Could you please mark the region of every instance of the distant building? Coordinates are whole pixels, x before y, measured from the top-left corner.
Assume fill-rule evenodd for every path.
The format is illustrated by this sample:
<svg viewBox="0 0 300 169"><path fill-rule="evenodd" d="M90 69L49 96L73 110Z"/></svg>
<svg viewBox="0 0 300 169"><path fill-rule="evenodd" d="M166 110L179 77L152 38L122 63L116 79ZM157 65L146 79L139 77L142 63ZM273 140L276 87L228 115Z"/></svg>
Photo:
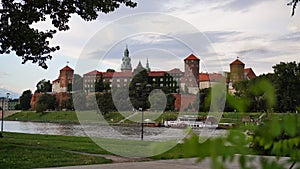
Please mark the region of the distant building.
<svg viewBox="0 0 300 169"><path fill-rule="evenodd" d="M9 99L8 104L8 110L15 110L16 105L20 104L20 100L18 99Z"/></svg>
<svg viewBox="0 0 300 169"><path fill-rule="evenodd" d="M121 70L121 72L132 72L131 58L129 57L129 53L128 46L126 46L126 48L124 52L124 55L122 59Z"/></svg>
<svg viewBox="0 0 300 169"><path fill-rule="evenodd" d="M66 66L60 70L60 73L58 79L54 80L52 83L52 92L57 93L64 92L68 92L68 89L72 86L74 73L74 70L68 66Z"/></svg>
<svg viewBox="0 0 300 169"><path fill-rule="evenodd" d="M224 83L226 79L226 77L220 73L200 73L199 76L199 88L201 89L210 88L214 86L216 84L222 82Z"/></svg>
<svg viewBox="0 0 300 169"><path fill-rule="evenodd" d="M0 97L0 106L2 111L2 108L5 112L5 110L9 110L9 102L8 104L9 99L5 97Z"/></svg>
<svg viewBox="0 0 300 169"><path fill-rule="evenodd" d="M197 94L199 90L199 75L200 63L200 59L193 54L192 54L185 58L184 61L184 66L185 70L184 75L181 79L181 87L182 89L186 89L189 91L185 91L186 93Z"/></svg>

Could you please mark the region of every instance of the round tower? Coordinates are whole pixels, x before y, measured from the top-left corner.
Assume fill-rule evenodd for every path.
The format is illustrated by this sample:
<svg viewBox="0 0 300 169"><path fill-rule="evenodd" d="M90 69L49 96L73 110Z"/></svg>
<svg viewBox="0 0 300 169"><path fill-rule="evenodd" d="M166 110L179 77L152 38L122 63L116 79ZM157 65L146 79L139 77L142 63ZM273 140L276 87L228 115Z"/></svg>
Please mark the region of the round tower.
<svg viewBox="0 0 300 169"><path fill-rule="evenodd" d="M231 63L230 66L230 79L232 83L239 82L237 81L245 80L244 72L245 64L238 59L237 59Z"/></svg>

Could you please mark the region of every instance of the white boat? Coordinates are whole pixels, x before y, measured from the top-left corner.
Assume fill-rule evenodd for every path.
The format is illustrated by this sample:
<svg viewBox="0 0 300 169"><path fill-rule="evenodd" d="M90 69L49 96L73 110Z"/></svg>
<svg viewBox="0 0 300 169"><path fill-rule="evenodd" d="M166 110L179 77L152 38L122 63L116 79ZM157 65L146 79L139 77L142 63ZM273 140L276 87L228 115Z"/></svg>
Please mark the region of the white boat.
<svg viewBox="0 0 300 169"><path fill-rule="evenodd" d="M177 118L177 120L173 121L164 121L164 126L167 127L184 128L188 127L195 128L217 128L218 126L218 124L211 121L197 121L197 116L189 115L185 115Z"/></svg>

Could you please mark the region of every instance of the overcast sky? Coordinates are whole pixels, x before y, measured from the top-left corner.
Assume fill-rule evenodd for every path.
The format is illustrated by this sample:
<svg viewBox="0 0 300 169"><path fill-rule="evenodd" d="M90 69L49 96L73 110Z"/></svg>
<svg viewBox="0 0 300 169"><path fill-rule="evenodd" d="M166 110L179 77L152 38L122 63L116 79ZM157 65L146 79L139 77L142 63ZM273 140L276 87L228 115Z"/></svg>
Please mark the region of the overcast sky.
<svg viewBox="0 0 300 169"><path fill-rule="evenodd" d="M289 0L249 0L245 1L239 0L155 0L149 1L137 0L138 5L135 9L122 7L110 14L101 14L97 20L90 22L86 22L74 15L69 24L71 28L68 32L58 32L50 44L55 45L60 45L62 49L53 54L53 59L48 62L49 69L45 70L31 63L21 64L21 59L13 54L0 56L1 63L0 72L0 97L4 94L6 89L12 92L20 93L28 89L34 91L38 81L45 78L52 81L58 78L59 70L65 66L68 60L69 66L75 69L75 73L82 75L93 70L105 71L108 67L119 71L124 49L127 43L134 68L140 60L144 66L148 57L152 70L168 70L172 68L179 68L183 71L183 59L193 52L201 59L201 72L210 72L228 71L230 63L238 57L245 63L247 67L251 67L257 75L265 73L272 72L272 66L280 62L299 61L300 43L300 10L294 17L290 16L291 8L286 5ZM49 29L48 23L34 25L38 28Z"/></svg>

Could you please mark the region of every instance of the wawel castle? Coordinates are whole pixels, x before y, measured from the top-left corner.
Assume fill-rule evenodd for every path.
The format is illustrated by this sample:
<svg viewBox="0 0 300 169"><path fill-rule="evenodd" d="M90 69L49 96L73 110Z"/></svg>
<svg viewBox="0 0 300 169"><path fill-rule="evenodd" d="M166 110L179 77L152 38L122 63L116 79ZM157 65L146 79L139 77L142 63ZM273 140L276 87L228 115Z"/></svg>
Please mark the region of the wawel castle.
<svg viewBox="0 0 300 169"><path fill-rule="evenodd" d="M150 67L148 58L145 67L144 67L140 61L137 66L133 68L130 57L128 47L126 47L121 63L121 72L101 72L97 70L93 70L83 75L83 90L87 93L95 92L96 84L100 82L103 83L107 90L114 87L119 88L128 87L133 77L139 72L143 70L146 70L148 74L148 84L150 84L153 89L158 88L162 88L167 89L168 93L173 93L177 101L182 100L183 95L196 95L199 90L212 87L215 84L221 81L226 81L228 86L229 92L233 93L234 89L232 88L232 84L239 81L250 79L256 77L254 71L250 68L245 68L245 64L238 59L234 60L230 65L230 72L224 73L201 73L200 66L200 59L192 53L184 59L184 72L178 68L174 68L170 70L160 71L152 71ZM59 78L52 82L52 94L56 95L58 101L58 105L65 99L68 97L69 89L73 82L74 70L68 66L66 66L60 70ZM38 99L39 95L32 97L32 106L34 109L34 104Z"/></svg>

